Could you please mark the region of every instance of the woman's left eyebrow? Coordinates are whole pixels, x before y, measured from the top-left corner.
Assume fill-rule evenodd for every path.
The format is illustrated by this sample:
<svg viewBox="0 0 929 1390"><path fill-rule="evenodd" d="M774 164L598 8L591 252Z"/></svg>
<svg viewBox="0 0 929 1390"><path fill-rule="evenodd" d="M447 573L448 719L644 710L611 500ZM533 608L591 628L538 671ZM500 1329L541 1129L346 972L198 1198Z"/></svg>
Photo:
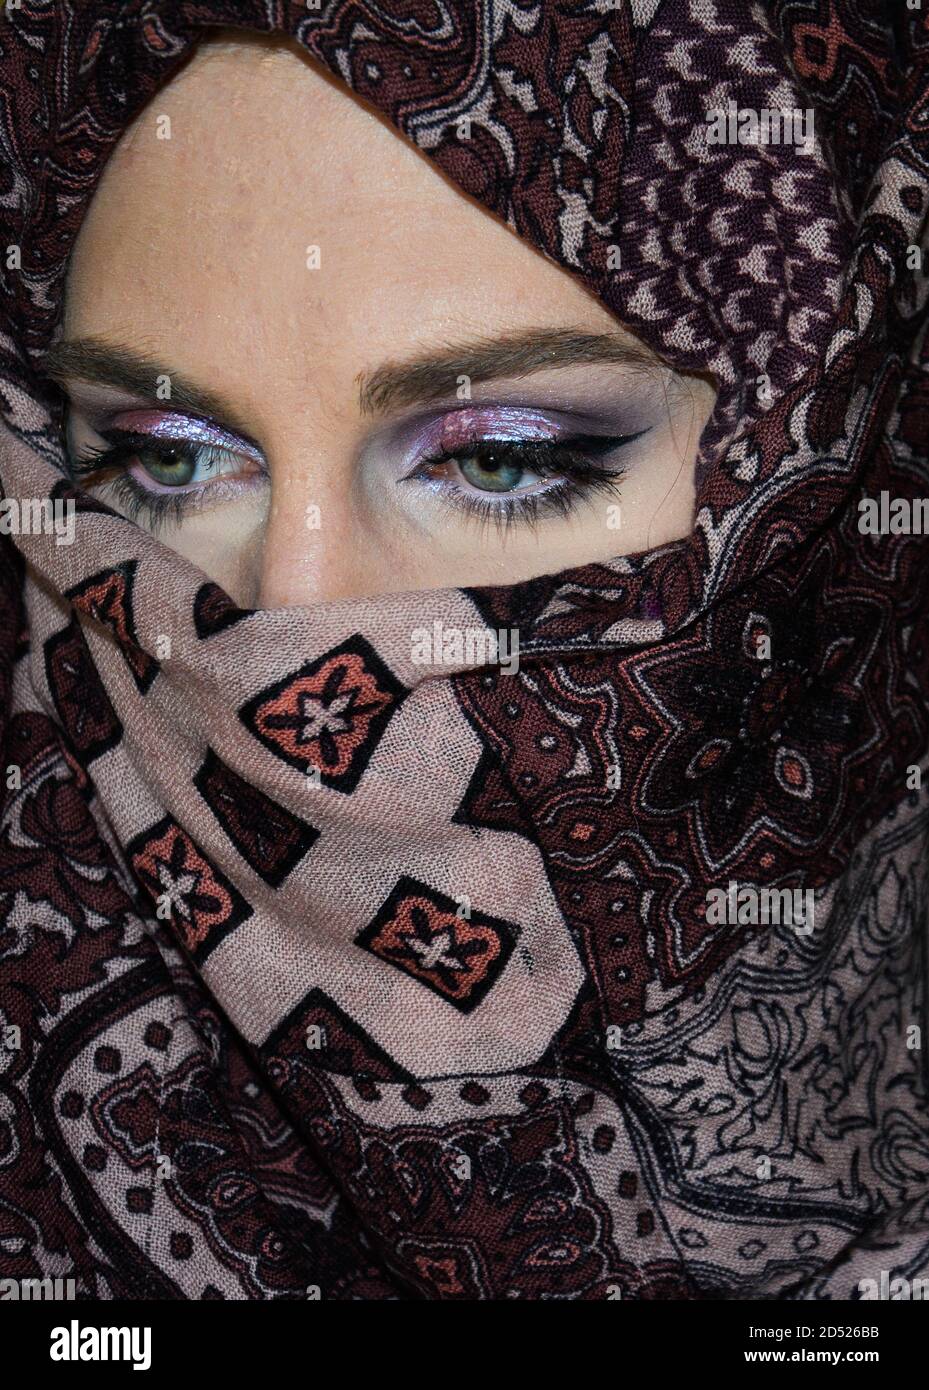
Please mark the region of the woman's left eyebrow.
<svg viewBox="0 0 929 1390"><path fill-rule="evenodd" d="M362 414L379 414L390 408L441 399L454 394L463 377L470 383L506 378L519 378L545 369L601 363L621 364L640 371L662 372L664 365L652 352L623 332L593 333L571 328L533 328L451 344L405 361L383 364L370 374L360 373L355 379L359 387L359 404Z"/></svg>

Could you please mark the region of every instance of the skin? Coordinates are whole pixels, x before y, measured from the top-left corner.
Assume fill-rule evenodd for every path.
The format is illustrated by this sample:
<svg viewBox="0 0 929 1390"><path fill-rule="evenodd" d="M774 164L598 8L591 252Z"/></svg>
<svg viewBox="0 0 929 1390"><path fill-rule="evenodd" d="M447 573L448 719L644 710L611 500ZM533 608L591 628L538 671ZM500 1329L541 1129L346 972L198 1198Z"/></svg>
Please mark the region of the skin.
<svg viewBox="0 0 929 1390"><path fill-rule="evenodd" d="M69 398L68 442L76 459L105 444L99 431L140 419L174 430L179 400L163 395L180 381L216 399L215 409L180 412L232 433L230 448L211 463L224 477L205 486L194 509L156 527L163 542L201 567L242 605L268 607L444 586L507 583L656 546L690 534L694 520L694 458L715 394L706 380L676 375L654 359L574 276L556 266L447 180L413 145L288 41L221 34L206 45L126 132L105 170L80 233L69 270L63 326L54 372ZM471 442L460 413L471 410L473 431L489 436L487 404L509 405L509 439L541 415L550 434L553 408L562 433L582 410L585 432L610 435L648 431L605 461L627 469L617 491L594 490L567 516L551 514L507 526L454 506L454 488L476 492L460 470ZM620 359L520 370L463 385L454 369L437 399L364 406L359 394L380 370L481 340L515 338L532 330L612 336ZM134 389L94 382L72 345L88 343L146 356ZM430 476L402 480L420 461L407 448L420 425L460 447L459 462L444 463ZM92 492L132 516L110 473L80 478ZM477 489L478 501L497 506L502 495ZM320 247L319 269L306 264L310 245ZM243 458L241 433L255 448Z"/></svg>

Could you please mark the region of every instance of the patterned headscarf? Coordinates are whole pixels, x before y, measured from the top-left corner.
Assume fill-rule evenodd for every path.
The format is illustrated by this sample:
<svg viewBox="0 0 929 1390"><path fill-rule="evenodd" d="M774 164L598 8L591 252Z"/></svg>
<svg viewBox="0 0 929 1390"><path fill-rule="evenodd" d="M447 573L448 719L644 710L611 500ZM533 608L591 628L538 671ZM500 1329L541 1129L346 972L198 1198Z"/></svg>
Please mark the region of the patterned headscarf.
<svg viewBox="0 0 929 1390"><path fill-rule="evenodd" d="M929 492L929 366L922 253L929 183L929 15L865 0L330 0L25 0L0 18L0 480L5 498L74 502L75 544L26 529L2 539L0 715L5 743L0 844L0 1276L73 1276L91 1297L405 1299L858 1298L862 1279L929 1273L926 956L929 801L929 562L917 528L862 527L862 500L911 503ZM288 34L515 231L583 280L622 323L674 367L712 374L719 396L701 441L694 531L674 545L508 586L402 594L269 611L245 610L157 539L74 487L64 470L59 397L43 373L72 244L107 157L128 124L214 25ZM410 633L439 621L447 629L516 629L520 669L413 662ZM803 138L751 139L751 113L790 113ZM750 907L803 901L801 918Z"/></svg>

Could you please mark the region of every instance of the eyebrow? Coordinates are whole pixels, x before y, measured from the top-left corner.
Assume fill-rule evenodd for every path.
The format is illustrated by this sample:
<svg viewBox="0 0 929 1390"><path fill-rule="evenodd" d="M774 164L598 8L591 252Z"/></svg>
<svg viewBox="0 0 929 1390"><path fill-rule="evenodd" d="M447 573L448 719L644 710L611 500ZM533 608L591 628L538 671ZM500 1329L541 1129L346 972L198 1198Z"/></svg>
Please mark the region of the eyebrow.
<svg viewBox="0 0 929 1390"><path fill-rule="evenodd" d="M368 375L357 376L361 413L377 413L393 407L440 398L457 389L463 376L471 383L503 378L519 378L547 368L612 362L645 370L660 370L663 365L653 353L617 333L591 333L567 329L536 329L471 341L418 359L397 363L386 363Z"/></svg>
<svg viewBox="0 0 929 1390"><path fill-rule="evenodd" d="M50 346L44 365L45 375L63 386L68 378L121 388L147 400L158 401L168 407L223 421L252 443L250 432L238 421L236 408L221 395L199 386L151 357L123 345L111 344L101 339L86 338L73 340L59 340ZM170 381L170 397L166 400L157 395L160 379Z"/></svg>
<svg viewBox="0 0 929 1390"><path fill-rule="evenodd" d="M642 371L663 369L665 365L654 353L618 333L592 333L566 329L535 329L468 341L404 361L384 363L372 372L356 375L360 413L374 415L414 403L434 401L457 391L463 376L471 383L510 377L519 378L544 369L612 362ZM119 387L154 400L159 378L169 378L171 406L227 421L235 428L236 411L230 402L131 348L94 338L58 341L51 346L45 362L46 374L61 385L68 378Z"/></svg>

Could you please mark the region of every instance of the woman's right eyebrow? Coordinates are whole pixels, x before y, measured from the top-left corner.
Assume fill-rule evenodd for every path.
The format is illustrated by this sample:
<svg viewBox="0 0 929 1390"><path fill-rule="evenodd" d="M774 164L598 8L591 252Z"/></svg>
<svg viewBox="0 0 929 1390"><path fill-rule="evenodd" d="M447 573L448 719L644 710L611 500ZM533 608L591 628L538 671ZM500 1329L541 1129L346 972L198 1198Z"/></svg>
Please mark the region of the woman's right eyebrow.
<svg viewBox="0 0 929 1390"><path fill-rule="evenodd" d="M59 340L51 345L44 364L45 374L62 386L70 379L120 388L166 409L185 411L225 423L249 442L253 442L249 430L235 418L237 414L234 404L218 394L198 385L150 357L125 346L91 338L71 340ZM167 383L168 395L163 394Z"/></svg>
<svg viewBox="0 0 929 1390"><path fill-rule="evenodd" d="M401 361L388 361L370 372L356 375L360 413L377 416L393 408L455 396L463 377L470 383L506 378L520 378L545 369L602 363L620 364L641 371L661 371L664 365L653 353L622 332L593 333L572 329L539 328L446 344ZM58 341L51 346L45 364L46 373L60 384L70 378L122 388L150 400L165 400L159 386L169 381L170 405L225 422L248 439L248 432L236 425L234 404L130 347L92 338Z"/></svg>

